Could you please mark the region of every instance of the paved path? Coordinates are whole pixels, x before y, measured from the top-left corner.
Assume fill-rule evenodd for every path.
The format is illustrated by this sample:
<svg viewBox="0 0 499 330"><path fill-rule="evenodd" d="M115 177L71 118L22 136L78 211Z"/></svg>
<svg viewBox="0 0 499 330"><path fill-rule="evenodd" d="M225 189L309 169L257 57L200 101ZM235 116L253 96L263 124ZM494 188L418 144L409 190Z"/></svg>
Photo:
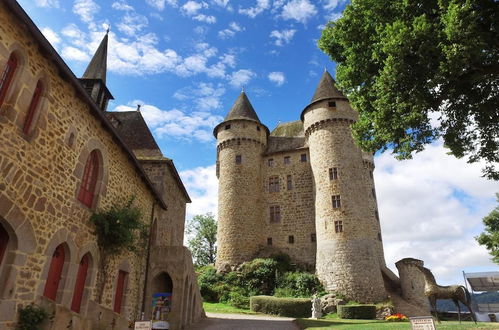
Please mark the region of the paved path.
<svg viewBox="0 0 499 330"><path fill-rule="evenodd" d="M254 315L244 314L230 314L206 313L207 318L188 328L191 330L267 330L298 330L300 329L294 321L295 319L291 318Z"/></svg>

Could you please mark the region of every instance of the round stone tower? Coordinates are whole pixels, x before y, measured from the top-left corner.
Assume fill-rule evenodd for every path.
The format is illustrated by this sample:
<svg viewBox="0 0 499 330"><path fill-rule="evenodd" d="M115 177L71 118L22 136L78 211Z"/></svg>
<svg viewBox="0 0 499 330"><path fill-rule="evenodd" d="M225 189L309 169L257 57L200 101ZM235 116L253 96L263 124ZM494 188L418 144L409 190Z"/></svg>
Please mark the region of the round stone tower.
<svg viewBox="0 0 499 330"><path fill-rule="evenodd" d="M225 271L236 265L254 258L261 247L264 234L262 189L261 185L262 181L262 155L266 148L269 129L261 123L256 113L244 92L242 92L223 122L217 125L214 130L214 134L217 141L217 175L219 179L217 251L216 267L218 271Z"/></svg>
<svg viewBox="0 0 499 330"><path fill-rule="evenodd" d="M326 70L310 103L303 111L301 117L304 124L305 135L309 145L310 159L316 190L315 204L317 244L316 267L317 275L327 290L342 293L349 299L365 303L381 301L387 298L382 277L380 258L381 252L378 236L375 231L377 219L372 207L372 193L369 174L364 165L362 152L354 142L350 125L356 121L358 115L350 106L346 97L335 86L335 82Z"/></svg>

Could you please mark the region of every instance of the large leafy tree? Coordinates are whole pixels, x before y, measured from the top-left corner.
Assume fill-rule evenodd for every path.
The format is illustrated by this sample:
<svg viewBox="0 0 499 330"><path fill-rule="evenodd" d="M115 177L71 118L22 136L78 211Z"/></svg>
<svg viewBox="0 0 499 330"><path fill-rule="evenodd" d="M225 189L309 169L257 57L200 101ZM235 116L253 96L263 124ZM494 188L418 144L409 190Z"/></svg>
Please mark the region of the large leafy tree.
<svg viewBox="0 0 499 330"><path fill-rule="evenodd" d="M483 222L485 227L485 231L476 238L479 244L484 245L489 251L493 258L492 259L494 262L499 264L499 205L495 209L490 212L487 216L483 218ZM496 195L498 204L499 202L499 192Z"/></svg>
<svg viewBox="0 0 499 330"><path fill-rule="evenodd" d="M327 25L319 42L319 47L337 63L337 77L340 88L347 93L352 104L360 113L359 121L354 125L354 136L363 149L372 151L392 149L399 159L411 159L411 153L423 150L425 145L442 136L451 153L457 157L469 156L469 162L485 161L484 176L499 181L499 170L494 165L499 159L499 2L492 0L351 0L341 18Z"/></svg>
<svg viewBox="0 0 499 330"><path fill-rule="evenodd" d="M204 215L196 215L188 222L186 230L189 238L188 241L188 245L193 255L196 266L202 266L215 263L217 250L216 246L217 223L212 213L208 213Z"/></svg>

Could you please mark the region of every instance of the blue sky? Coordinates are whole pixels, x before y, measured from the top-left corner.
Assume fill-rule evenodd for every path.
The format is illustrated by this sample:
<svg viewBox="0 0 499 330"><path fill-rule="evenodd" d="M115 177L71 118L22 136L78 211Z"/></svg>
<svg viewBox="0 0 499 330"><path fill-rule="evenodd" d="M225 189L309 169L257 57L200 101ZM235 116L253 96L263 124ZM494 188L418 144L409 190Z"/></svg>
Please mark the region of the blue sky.
<svg viewBox="0 0 499 330"><path fill-rule="evenodd" d="M142 113L165 155L173 159L194 202L188 206L188 218L200 213L217 212L217 180L215 174L216 145L212 133L214 126L220 122L244 87L262 122L272 130L279 121L296 120L312 96L321 74L326 67L334 76L335 66L315 45L327 20L339 18L346 4L345 0L251 0L245 1L223 0L128 0L18 0L23 7L77 76L81 75L109 26L110 34L107 86L116 98L109 106L109 110L134 110L140 103ZM481 179L482 163L467 164L465 159L456 159L449 155L439 140L408 161L396 161L389 152L376 156L375 178L387 265L395 270L394 263L404 257L422 258L441 283L462 283L462 271L498 270L497 265L492 264L486 250L473 239L484 229L480 219L496 205L494 193L499 191L499 183Z"/></svg>

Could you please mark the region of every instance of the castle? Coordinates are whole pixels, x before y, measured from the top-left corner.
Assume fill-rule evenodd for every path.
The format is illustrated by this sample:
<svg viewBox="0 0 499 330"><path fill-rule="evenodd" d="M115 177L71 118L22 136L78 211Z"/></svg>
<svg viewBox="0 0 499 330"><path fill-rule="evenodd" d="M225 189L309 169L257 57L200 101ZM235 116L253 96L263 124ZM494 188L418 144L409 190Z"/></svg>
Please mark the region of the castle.
<svg viewBox="0 0 499 330"><path fill-rule="evenodd" d="M350 125L356 121L358 113L350 107L348 100L336 87L332 76L325 71L309 104L302 111L300 120L279 124L272 132L261 122L246 95L242 92L224 120L214 128L214 134L217 140L217 175L219 179L218 246L216 266L219 271L224 271L256 257L281 252L288 254L295 263L311 268L315 267L316 273L327 290L341 293L350 299L362 302L382 301L387 297L383 277L386 271L373 175L374 165L372 155L361 151L354 142Z"/></svg>

